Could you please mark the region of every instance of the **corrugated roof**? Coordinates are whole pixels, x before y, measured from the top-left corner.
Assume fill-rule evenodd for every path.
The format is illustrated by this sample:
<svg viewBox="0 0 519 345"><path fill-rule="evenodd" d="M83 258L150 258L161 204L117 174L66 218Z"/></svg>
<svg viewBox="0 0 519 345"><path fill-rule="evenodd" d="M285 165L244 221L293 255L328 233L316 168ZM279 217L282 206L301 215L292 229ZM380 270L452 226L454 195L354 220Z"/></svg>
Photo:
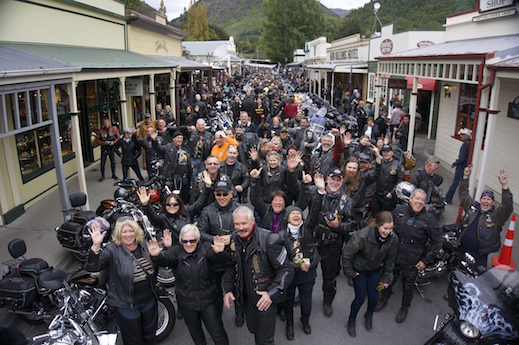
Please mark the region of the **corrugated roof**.
<svg viewBox="0 0 519 345"><path fill-rule="evenodd" d="M38 57L47 59L54 62L84 69L123 69L146 68L167 68L176 67L176 64L171 63L158 60L132 52L124 50L68 46L15 43L1 43L0 46L2 46L16 50Z"/></svg>
<svg viewBox="0 0 519 345"><path fill-rule="evenodd" d="M186 47L190 54L194 56L206 56L213 53L216 49L223 45L227 45L230 41L205 41L201 42L182 42L182 46Z"/></svg>
<svg viewBox="0 0 519 345"><path fill-rule="evenodd" d="M210 70L211 66L192 60L183 57L163 56L152 56L152 58L165 62L167 62L175 65L181 68L181 70Z"/></svg>
<svg viewBox="0 0 519 345"><path fill-rule="evenodd" d="M508 36L492 37L452 41L415 49L378 57L375 59L382 60L389 60L403 58L426 58L449 57L454 57L458 56L463 57L474 55L483 56L481 55L492 54L504 50L519 46L519 35L510 35Z"/></svg>
<svg viewBox="0 0 519 345"><path fill-rule="evenodd" d="M78 68L65 63L55 61L40 57L0 45L0 72L11 74L24 73L26 74L46 72L64 73L78 70Z"/></svg>

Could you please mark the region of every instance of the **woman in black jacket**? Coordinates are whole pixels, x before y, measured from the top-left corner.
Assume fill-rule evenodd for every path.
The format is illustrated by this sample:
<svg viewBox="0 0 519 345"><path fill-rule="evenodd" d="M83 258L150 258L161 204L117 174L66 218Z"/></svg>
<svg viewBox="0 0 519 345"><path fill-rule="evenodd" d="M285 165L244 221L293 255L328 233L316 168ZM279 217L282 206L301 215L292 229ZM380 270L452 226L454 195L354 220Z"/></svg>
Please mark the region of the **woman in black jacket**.
<svg viewBox="0 0 519 345"><path fill-rule="evenodd" d="M157 298L150 275L156 275L156 268L152 264L148 249L143 243L145 235L141 227L133 220L122 218L117 221L114 231L113 242L108 243L101 251L101 244L106 233L101 233L99 223L95 223L88 229L93 243L87 261L85 269L92 272L97 272L108 268L108 291L107 304L113 307L117 324L120 329L124 344L143 344L152 345L156 344L155 335L158 317Z"/></svg>
<svg viewBox="0 0 519 345"><path fill-rule="evenodd" d="M318 223L322 202L322 196L325 192L325 186L323 176L317 172L313 181L318 189L318 193L315 197L307 219L303 223L303 214L301 209L296 206L288 206L286 209L286 217L288 221L287 227L281 234L283 237L290 261L295 265L295 276L291 283L287 289L287 299L284 304L286 318L286 336L288 340L293 340L294 336L293 317L293 313L296 286L299 291L300 300L301 316L300 320L303 325L303 330L305 334L311 334L311 328L309 324L309 320L312 304L312 296L313 288L317 274L316 268L319 263L320 259L313 234L313 230ZM303 183L308 184L312 180L310 175L303 174Z"/></svg>
<svg viewBox="0 0 519 345"><path fill-rule="evenodd" d="M343 251L342 261L344 274L348 277L353 279L355 294L355 299L353 300L347 326L349 336L356 337L355 324L356 316L365 300L368 295L368 308L364 315L365 321L365 326L368 331L372 329L372 316L377 304L378 298L378 291L385 289L392 283L398 243L397 235L393 233L394 220L391 213L386 210L377 214L372 222L372 224L355 233L347 243Z"/></svg>
<svg viewBox="0 0 519 345"><path fill-rule="evenodd" d="M141 186L137 192L143 209L146 214L153 225L163 231L166 229L170 230L172 234L174 243L178 242L180 231L184 225L191 223L195 215L199 214L207 202L211 186L210 178L208 173L204 170L203 176L205 187L202 193L195 203L187 206L183 203L182 198L179 194L171 194L166 197L164 204L159 214L156 213L149 203L150 197L147 193L145 187Z"/></svg>
<svg viewBox="0 0 519 345"><path fill-rule="evenodd" d="M215 345L229 345L228 337L224 328L221 316L222 304L222 298L220 290L217 286L214 271L212 267L215 262L224 262L230 258L224 251L224 240L215 235L214 244L207 242L200 242L200 232L195 225L189 224L183 227L180 232L180 245L172 245L171 233L167 229L164 233L164 245L171 248L164 251L158 245L157 241L153 240L148 243L148 249L153 262L161 266L168 266L173 268L176 276L176 290L178 306L183 315L192 338L196 345L205 345L206 341L202 326L203 321Z"/></svg>

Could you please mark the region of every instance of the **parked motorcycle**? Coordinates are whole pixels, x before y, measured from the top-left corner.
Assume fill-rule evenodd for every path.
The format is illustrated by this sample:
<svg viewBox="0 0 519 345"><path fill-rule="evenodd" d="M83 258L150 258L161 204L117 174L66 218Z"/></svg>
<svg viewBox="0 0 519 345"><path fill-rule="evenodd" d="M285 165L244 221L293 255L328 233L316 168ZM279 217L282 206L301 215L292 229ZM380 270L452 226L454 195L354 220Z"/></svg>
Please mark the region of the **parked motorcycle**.
<svg viewBox="0 0 519 345"><path fill-rule="evenodd" d="M490 344L517 344L519 340L519 272L510 269L506 266L499 266L486 270L482 267L475 267L475 259L467 253L460 264L460 268L450 273L448 290L449 304L455 314L445 316L446 323L438 322L439 316L436 317L434 329L438 332L424 344L428 345L441 344L445 345Z"/></svg>
<svg viewBox="0 0 519 345"><path fill-rule="evenodd" d="M82 270L69 273L50 267L45 260L37 258L27 259L23 256L26 252L25 242L21 239L14 239L8 244L8 249L13 259L5 263L8 273L0 282L0 306L17 315L29 324L37 324L50 321L49 331L50 335L39 337L38 341L48 344L92 344L96 342L81 342L86 339L83 332L92 340L98 329L105 330L114 319L112 308L106 304L107 297L106 276L104 272L93 273ZM176 312L173 304L168 297L160 297L158 302L159 316L157 331L157 340L162 340L170 333L174 326ZM80 312L81 320L77 320L75 313L69 314L68 306ZM76 339L80 342L63 342L63 339ZM86 315L89 324L85 324L84 315Z"/></svg>

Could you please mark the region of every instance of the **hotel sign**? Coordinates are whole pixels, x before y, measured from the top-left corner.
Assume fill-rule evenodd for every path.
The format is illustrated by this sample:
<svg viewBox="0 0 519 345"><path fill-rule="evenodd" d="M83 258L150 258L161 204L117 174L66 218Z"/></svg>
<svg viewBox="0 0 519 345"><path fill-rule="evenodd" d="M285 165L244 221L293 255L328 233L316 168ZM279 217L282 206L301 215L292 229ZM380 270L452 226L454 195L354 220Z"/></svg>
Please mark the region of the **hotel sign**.
<svg viewBox="0 0 519 345"><path fill-rule="evenodd" d="M331 61L336 60L357 60L358 58L358 49L356 48L352 49L334 52L330 52L330 59Z"/></svg>
<svg viewBox="0 0 519 345"><path fill-rule="evenodd" d="M505 7L513 6L515 4L515 0L479 0L479 12L485 12L494 10L499 9Z"/></svg>

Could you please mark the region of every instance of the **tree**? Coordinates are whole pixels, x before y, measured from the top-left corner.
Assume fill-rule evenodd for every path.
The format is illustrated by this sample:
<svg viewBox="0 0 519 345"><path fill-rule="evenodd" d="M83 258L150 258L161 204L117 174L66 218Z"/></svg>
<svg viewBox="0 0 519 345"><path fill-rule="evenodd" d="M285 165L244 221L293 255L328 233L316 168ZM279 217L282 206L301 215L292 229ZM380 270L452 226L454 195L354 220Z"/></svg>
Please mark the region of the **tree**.
<svg viewBox="0 0 519 345"><path fill-rule="evenodd" d="M124 0L125 5L127 9L133 10L137 10L138 7L141 6L142 2L141 0Z"/></svg>
<svg viewBox="0 0 519 345"><path fill-rule="evenodd" d="M158 13L163 15L166 16L166 8L164 4L164 0L161 0L160 7L158 11Z"/></svg>
<svg viewBox="0 0 519 345"><path fill-rule="evenodd" d="M316 0L264 0L262 6L263 12L267 19L263 22L264 32L262 44L266 56L275 62L291 62L293 58L293 51L297 48L303 48L305 41L314 39L322 35L325 30L325 22L320 3Z"/></svg>
<svg viewBox="0 0 519 345"><path fill-rule="evenodd" d="M363 34L363 27L362 22L360 17L355 15L348 15L341 20L339 25L332 39L337 39L348 36L356 34Z"/></svg>
<svg viewBox="0 0 519 345"><path fill-rule="evenodd" d="M195 2L195 0L191 0L190 5L187 16L188 33L192 39L200 41L205 41L209 39L209 27L207 17L207 12L206 7L199 2Z"/></svg>

